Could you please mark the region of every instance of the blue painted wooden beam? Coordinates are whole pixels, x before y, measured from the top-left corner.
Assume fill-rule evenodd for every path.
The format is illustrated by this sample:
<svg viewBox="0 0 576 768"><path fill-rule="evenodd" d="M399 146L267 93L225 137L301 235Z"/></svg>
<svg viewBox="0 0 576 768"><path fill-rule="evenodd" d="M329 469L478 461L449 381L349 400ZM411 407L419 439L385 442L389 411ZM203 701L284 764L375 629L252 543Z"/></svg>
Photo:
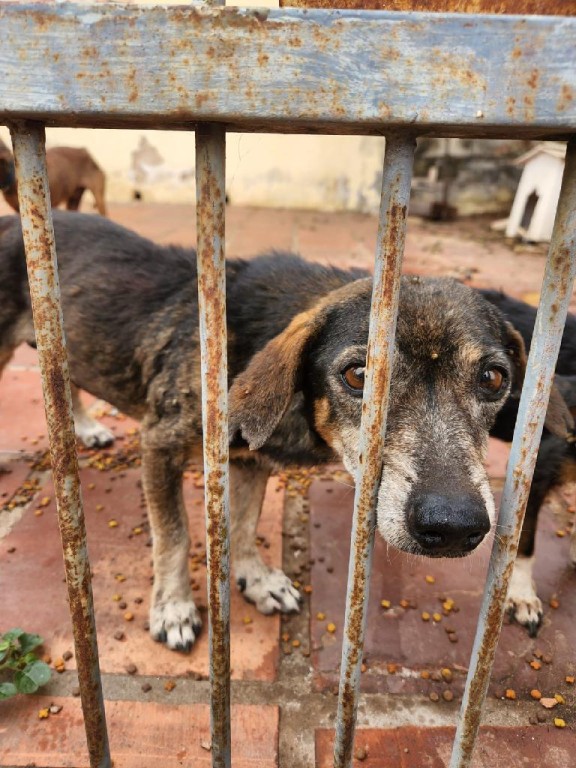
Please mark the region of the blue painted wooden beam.
<svg viewBox="0 0 576 768"><path fill-rule="evenodd" d="M556 137L576 132L576 18L460 15L283 9L256 9L54 4L29 5L0 1L0 72L0 122L20 117L45 121L50 125L185 128L198 121L216 121L233 130L378 134L396 126L438 135Z"/></svg>

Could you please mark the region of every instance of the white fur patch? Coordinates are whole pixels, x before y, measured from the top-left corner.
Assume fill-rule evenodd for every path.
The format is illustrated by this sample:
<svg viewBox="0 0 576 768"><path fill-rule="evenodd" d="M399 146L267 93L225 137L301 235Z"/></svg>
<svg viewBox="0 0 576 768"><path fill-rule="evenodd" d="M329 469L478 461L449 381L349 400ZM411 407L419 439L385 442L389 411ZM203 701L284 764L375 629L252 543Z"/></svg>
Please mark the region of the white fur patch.
<svg viewBox="0 0 576 768"><path fill-rule="evenodd" d="M192 599L186 600L163 602L157 605L152 606L150 613L150 633L155 640L166 643L168 647L174 650L189 650L194 643L202 624L200 615Z"/></svg>
<svg viewBox="0 0 576 768"><path fill-rule="evenodd" d="M252 558L239 559L234 566L236 581L245 599L254 604L261 613L268 614L278 611L285 613L299 612L301 599L298 591L292 584L291 580L279 569L271 569L256 556Z"/></svg>
<svg viewBox="0 0 576 768"><path fill-rule="evenodd" d="M85 446L89 448L100 448L110 445L114 442L115 438L113 433L88 414L83 404L76 386L72 386L71 390L74 419L75 433Z"/></svg>
<svg viewBox="0 0 576 768"><path fill-rule="evenodd" d="M84 412L81 414L74 414L74 423L76 435L87 448L98 448L108 446L114 442L115 438L114 434L104 426Z"/></svg>

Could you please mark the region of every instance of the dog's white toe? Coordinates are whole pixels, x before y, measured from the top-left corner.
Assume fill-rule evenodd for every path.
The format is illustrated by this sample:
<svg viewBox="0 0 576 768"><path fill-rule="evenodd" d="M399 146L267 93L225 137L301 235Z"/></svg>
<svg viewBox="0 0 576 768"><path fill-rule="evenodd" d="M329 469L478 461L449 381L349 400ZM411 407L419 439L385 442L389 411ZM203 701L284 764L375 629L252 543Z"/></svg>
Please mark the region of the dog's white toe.
<svg viewBox="0 0 576 768"><path fill-rule="evenodd" d="M200 631L202 624L200 616L194 602L190 601L175 601L152 606L150 614L150 631L152 636L156 641L164 643L172 650L189 651L193 645Z"/></svg>
<svg viewBox="0 0 576 768"><path fill-rule="evenodd" d="M536 593L532 573L533 558L518 557L515 563L510 583L506 604L506 610L515 621L527 628L530 637L535 637L541 622L543 614L542 604Z"/></svg>
<svg viewBox="0 0 576 768"><path fill-rule="evenodd" d="M292 584L291 580L279 569L271 569L257 560L246 560L236 566L236 582L245 599L254 604L261 613L270 614L279 611L285 613L299 612L301 599L300 593Z"/></svg>
<svg viewBox="0 0 576 768"><path fill-rule="evenodd" d="M75 431L77 436L87 448L102 448L110 445L114 442L115 437L113 433L97 421L90 419L90 423L83 419L80 423L75 422Z"/></svg>

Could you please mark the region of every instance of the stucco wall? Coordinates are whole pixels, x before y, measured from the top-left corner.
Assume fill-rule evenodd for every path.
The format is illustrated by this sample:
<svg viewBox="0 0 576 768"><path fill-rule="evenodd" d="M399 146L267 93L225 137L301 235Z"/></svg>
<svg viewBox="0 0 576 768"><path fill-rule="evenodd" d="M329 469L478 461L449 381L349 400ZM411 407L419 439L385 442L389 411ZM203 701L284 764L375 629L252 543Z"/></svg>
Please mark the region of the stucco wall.
<svg viewBox="0 0 576 768"><path fill-rule="evenodd" d="M229 134L227 142L227 192L232 203L263 206L316 208L328 210L351 209L366 211L377 211L384 139L375 137L337 136L285 136L261 134ZM179 201L195 200L194 179L194 135L176 132L67 129L47 129L48 146L68 146L87 147L108 176L107 199L120 202L131 200L138 191L146 201ZM274 0L229 0L226 5L279 6ZM0 127L0 137L7 140L8 132ZM169 0L173 5L183 0Z"/></svg>

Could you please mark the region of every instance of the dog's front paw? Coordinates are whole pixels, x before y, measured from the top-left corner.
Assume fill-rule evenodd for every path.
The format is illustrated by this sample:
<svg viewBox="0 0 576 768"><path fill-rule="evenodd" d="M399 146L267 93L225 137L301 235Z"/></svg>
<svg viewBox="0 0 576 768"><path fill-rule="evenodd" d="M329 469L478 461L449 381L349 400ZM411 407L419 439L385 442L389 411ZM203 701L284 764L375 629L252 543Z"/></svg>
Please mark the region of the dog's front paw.
<svg viewBox="0 0 576 768"><path fill-rule="evenodd" d="M171 650L189 651L193 645L200 631L202 624L197 608L192 600L184 600L178 601L174 600L170 602L161 602L152 607L150 613L150 632L155 641L165 643Z"/></svg>
<svg viewBox="0 0 576 768"><path fill-rule="evenodd" d="M536 636L542 620L543 614L542 604L536 593L534 582L532 578L532 559L519 557L515 564L511 579L506 602L506 609L511 618L527 628L530 637Z"/></svg>
<svg viewBox="0 0 576 768"><path fill-rule="evenodd" d="M300 608L301 597L298 591L292 584L291 580L279 569L271 569L257 560L247 560L236 565L236 582L239 589L247 601L253 603L262 614L269 614L279 611L285 613L298 612Z"/></svg>
<svg viewBox="0 0 576 768"><path fill-rule="evenodd" d="M115 439L115 435L103 425L94 420L87 421L83 420L75 424L75 431L77 436L86 448L103 448L112 445Z"/></svg>

